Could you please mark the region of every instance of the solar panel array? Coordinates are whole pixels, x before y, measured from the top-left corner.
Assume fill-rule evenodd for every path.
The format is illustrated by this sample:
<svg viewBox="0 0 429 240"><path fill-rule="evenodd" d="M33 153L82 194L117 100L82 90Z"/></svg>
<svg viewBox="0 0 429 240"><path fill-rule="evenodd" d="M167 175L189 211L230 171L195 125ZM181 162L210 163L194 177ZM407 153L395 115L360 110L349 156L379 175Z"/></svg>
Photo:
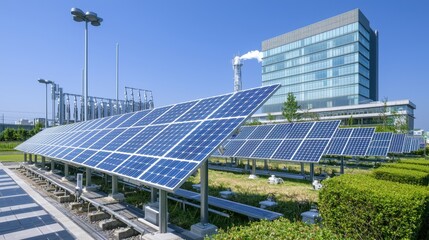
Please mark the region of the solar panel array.
<svg viewBox="0 0 429 240"><path fill-rule="evenodd" d="M307 122L280 124L253 126L244 126L238 135L226 142L223 154L218 154L215 156L230 157L238 157L254 159L260 159L281 160L305 162L318 162L321 157L338 126L341 121L323 121L319 122Z"/></svg>
<svg viewBox="0 0 429 240"><path fill-rule="evenodd" d="M416 136L406 135L404 140L403 151L404 153L408 153L419 150L419 149L424 148L424 138L421 136Z"/></svg>
<svg viewBox="0 0 429 240"><path fill-rule="evenodd" d="M351 156L365 156L367 152L369 145L374 134L375 128L339 128L335 133L325 153L324 154L328 155Z"/></svg>
<svg viewBox="0 0 429 240"><path fill-rule="evenodd" d="M404 144L405 134L394 133L392 137L392 139L390 147L388 152L391 153L403 153L403 148Z"/></svg>
<svg viewBox="0 0 429 240"><path fill-rule="evenodd" d="M366 155L371 156L387 156L388 151L390 146L393 134L394 133L388 132L377 132L379 133L375 133L369 147Z"/></svg>
<svg viewBox="0 0 429 240"><path fill-rule="evenodd" d="M39 155L95 169L100 171L138 180L147 185L166 190L173 191L179 187L223 141L227 138L278 89L279 85L274 85L237 92L230 94L137 112L120 115L46 129L20 145L16 149L25 152Z"/></svg>

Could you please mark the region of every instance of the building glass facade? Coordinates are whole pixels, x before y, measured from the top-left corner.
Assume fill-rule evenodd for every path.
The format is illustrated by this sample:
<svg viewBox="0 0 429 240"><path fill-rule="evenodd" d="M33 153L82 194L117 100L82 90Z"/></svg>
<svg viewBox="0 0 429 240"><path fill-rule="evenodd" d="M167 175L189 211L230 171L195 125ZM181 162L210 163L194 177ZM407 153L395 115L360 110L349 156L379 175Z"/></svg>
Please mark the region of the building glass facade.
<svg viewBox="0 0 429 240"><path fill-rule="evenodd" d="M369 22L359 10L355 9L351 11L274 38L264 41L262 45L263 54L262 69L262 85L281 84L282 86L265 104L262 108L263 113L280 112L289 92L293 93L302 109L327 108L331 107L355 105L378 100L378 38L377 33L369 27Z"/></svg>

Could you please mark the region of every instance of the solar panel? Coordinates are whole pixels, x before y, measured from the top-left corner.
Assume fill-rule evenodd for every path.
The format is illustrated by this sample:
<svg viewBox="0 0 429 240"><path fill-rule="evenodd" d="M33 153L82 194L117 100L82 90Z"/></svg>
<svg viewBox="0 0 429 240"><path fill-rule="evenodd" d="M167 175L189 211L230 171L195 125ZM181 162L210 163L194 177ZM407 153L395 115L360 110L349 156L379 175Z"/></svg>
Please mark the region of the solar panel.
<svg viewBox="0 0 429 240"><path fill-rule="evenodd" d="M393 134L394 133L388 132L382 132L380 133L374 133L374 135L367 152L368 157L369 156L386 156L388 152Z"/></svg>
<svg viewBox="0 0 429 240"><path fill-rule="evenodd" d="M350 156L365 156L367 152L370 143L374 134L375 128L353 128L353 131L352 131L349 139L341 155Z"/></svg>
<svg viewBox="0 0 429 240"><path fill-rule="evenodd" d="M224 147L224 154L215 154L215 156L232 157L239 157L257 159L284 160L303 162L315 162L319 161L328 144L339 125L339 121L324 121L320 122L305 122L268 125L250 126L242 127L240 133L234 138L229 141Z"/></svg>
<svg viewBox="0 0 429 240"><path fill-rule="evenodd" d="M96 170L138 180L150 186L169 191L173 191L179 187L218 147L229 136L278 89L280 85L273 85L238 92L210 98L187 102L154 109L130 113L68 125L60 126L44 130L18 146L15 149L25 152L44 156L96 169Z"/></svg>
<svg viewBox="0 0 429 240"><path fill-rule="evenodd" d="M405 136L405 134L400 134L394 133L392 137L391 146L390 144L389 151L387 152L392 153L401 153L403 152L403 148Z"/></svg>

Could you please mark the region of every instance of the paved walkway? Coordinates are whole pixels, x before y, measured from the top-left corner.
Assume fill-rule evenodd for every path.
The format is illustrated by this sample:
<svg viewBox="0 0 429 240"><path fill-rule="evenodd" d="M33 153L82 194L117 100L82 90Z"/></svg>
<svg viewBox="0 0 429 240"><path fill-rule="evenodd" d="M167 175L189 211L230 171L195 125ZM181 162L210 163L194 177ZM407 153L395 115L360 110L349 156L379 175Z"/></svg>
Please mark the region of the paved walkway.
<svg viewBox="0 0 429 240"><path fill-rule="evenodd" d="M94 239L66 216L48 202L21 179L10 170L4 167L0 164L0 240L17 239Z"/></svg>

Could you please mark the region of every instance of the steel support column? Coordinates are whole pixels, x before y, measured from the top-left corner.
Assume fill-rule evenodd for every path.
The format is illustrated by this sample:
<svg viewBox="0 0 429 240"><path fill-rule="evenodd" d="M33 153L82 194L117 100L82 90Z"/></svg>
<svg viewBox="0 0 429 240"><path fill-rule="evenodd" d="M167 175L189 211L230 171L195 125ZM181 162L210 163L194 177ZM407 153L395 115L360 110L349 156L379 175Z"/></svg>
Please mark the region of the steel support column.
<svg viewBox="0 0 429 240"><path fill-rule="evenodd" d="M114 175L112 175L112 195L114 195L118 193L118 177Z"/></svg>
<svg viewBox="0 0 429 240"><path fill-rule="evenodd" d="M208 162L206 159L201 166L200 171L200 194L201 198L200 215L200 221L203 225L204 224L208 223Z"/></svg>
<svg viewBox="0 0 429 240"><path fill-rule="evenodd" d="M314 178L314 163L310 163L310 181L313 182Z"/></svg>
<svg viewBox="0 0 429 240"><path fill-rule="evenodd" d="M90 168L86 168L86 185L84 186L91 186L91 170Z"/></svg>
<svg viewBox="0 0 429 240"><path fill-rule="evenodd" d="M168 211L167 196L167 192L164 190L159 190L159 195L160 193L159 200L159 229L160 233L167 233L167 228L168 222L167 215Z"/></svg>

